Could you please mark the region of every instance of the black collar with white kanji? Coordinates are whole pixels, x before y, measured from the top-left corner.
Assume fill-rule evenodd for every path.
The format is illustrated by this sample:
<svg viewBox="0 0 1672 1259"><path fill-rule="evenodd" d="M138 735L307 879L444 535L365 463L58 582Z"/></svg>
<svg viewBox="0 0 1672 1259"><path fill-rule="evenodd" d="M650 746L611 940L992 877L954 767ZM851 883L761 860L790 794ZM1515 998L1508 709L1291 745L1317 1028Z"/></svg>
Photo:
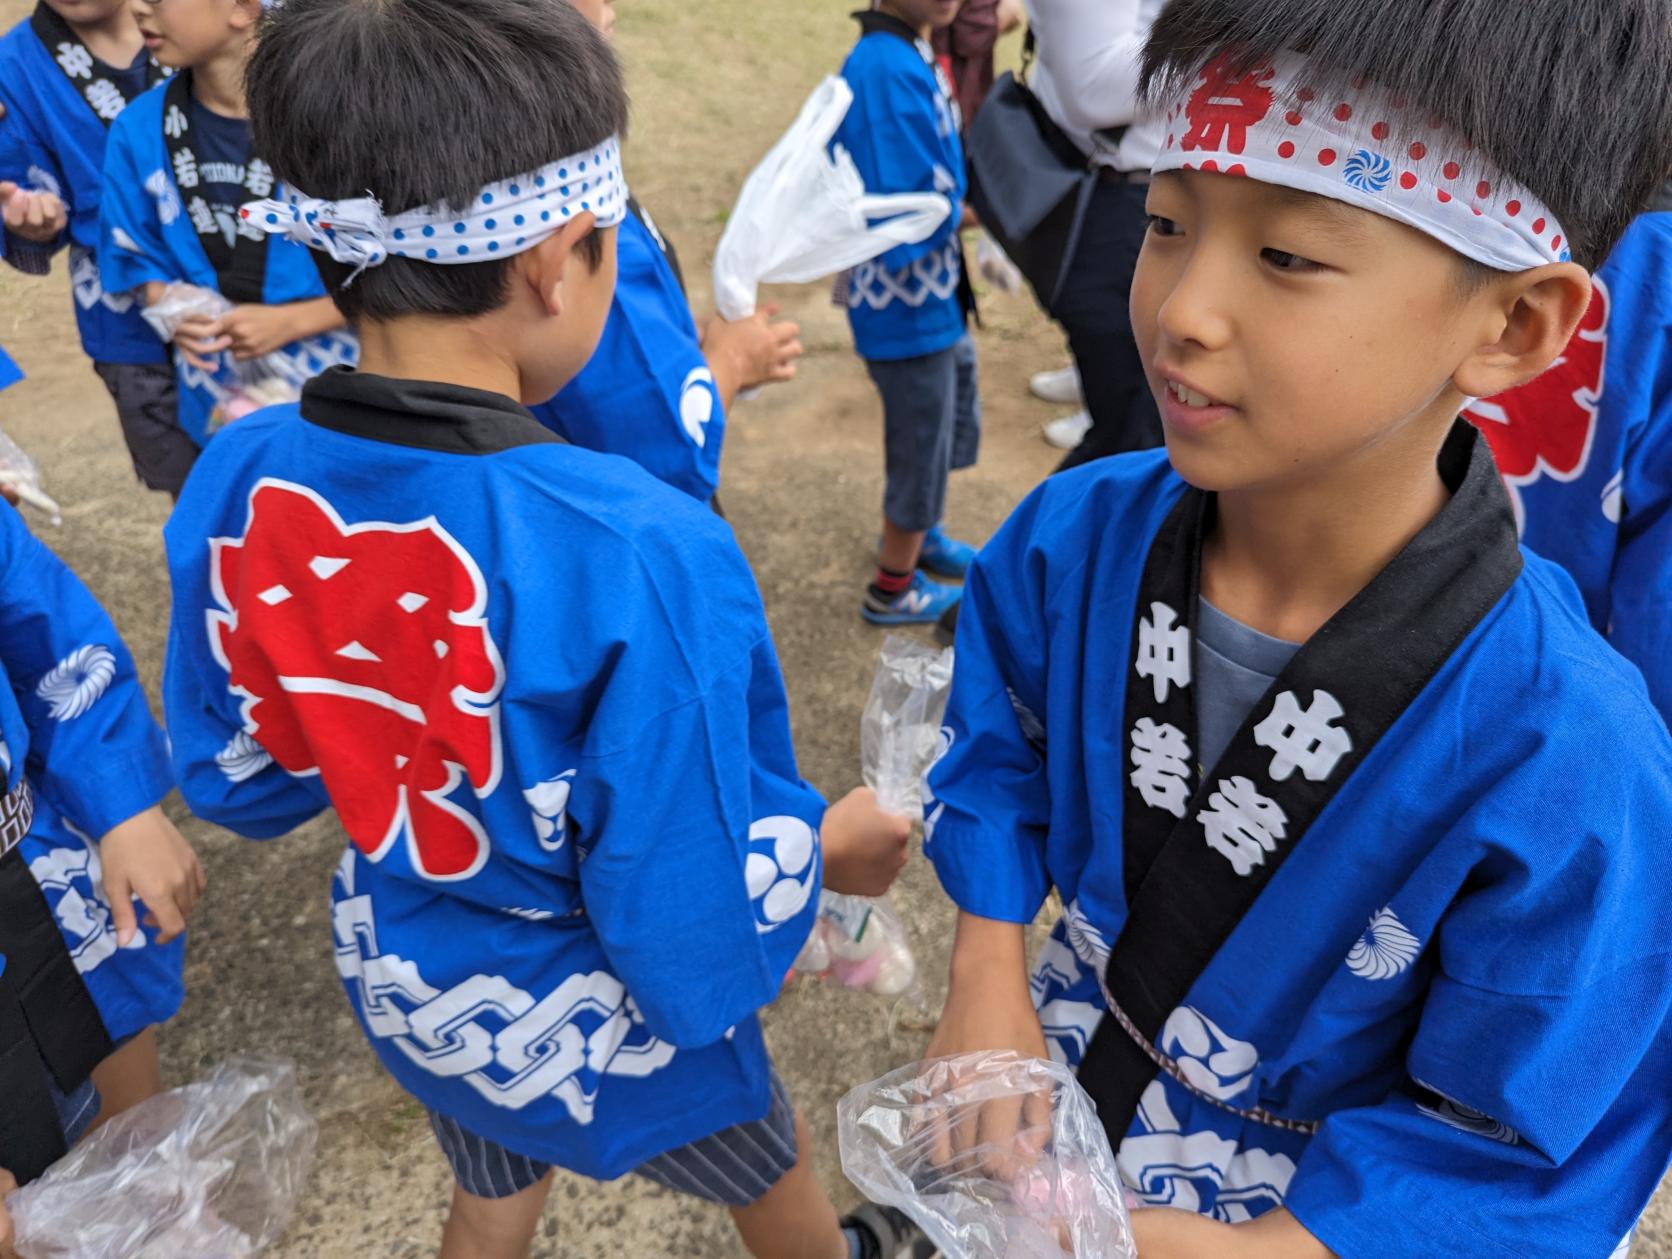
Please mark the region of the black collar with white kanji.
<svg viewBox="0 0 1672 1259"><path fill-rule="evenodd" d="M564 444L561 438L538 422L528 409L505 395L452 384L385 377L338 366L311 379L303 386L300 407L304 420L333 431L400 446L455 454L488 455L531 444Z"/></svg>
<svg viewBox="0 0 1672 1259"><path fill-rule="evenodd" d="M1103 1019L1081 1064L1080 1076L1117 1146L1157 1068L1154 1057L1130 1032L1154 1045L1162 1027L1316 818L1388 730L1516 579L1523 565L1511 506L1486 444L1471 426L1459 420L1441 452L1438 469L1453 494L1444 508L1365 588L1294 655L1205 777L1195 771L1196 710L1190 690L1203 539L1213 525L1216 499L1188 488L1151 541L1134 617L1132 670L1126 686L1123 855L1128 914L1107 966L1105 981L1116 1017Z"/></svg>
<svg viewBox="0 0 1672 1259"><path fill-rule="evenodd" d="M234 303L264 303L269 237L232 212L211 207L197 189L202 181L202 158L192 139L192 73L188 68L173 76L166 90L162 122L164 147L170 156L173 177L181 195L188 218L216 275L218 292ZM273 195L275 183L269 166L253 155L245 167L244 186L254 200Z"/></svg>
<svg viewBox="0 0 1672 1259"><path fill-rule="evenodd" d="M32 31L51 55L65 77L106 128L136 96L128 94L126 77L105 73L113 69L95 57L72 27L42 0L29 18ZM153 86L170 73L147 55L146 89Z"/></svg>

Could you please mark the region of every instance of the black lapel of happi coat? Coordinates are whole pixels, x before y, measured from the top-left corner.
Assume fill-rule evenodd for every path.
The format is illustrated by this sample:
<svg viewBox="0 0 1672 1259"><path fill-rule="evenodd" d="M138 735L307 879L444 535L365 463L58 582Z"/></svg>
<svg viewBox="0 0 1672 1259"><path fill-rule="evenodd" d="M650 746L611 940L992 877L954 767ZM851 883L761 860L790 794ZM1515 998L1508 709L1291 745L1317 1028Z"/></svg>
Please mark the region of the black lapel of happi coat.
<svg viewBox="0 0 1672 1259"><path fill-rule="evenodd" d="M1129 911L1104 976L1112 1010L1093 1037L1078 1073L1117 1148L1158 1065L1154 1047L1166 1022L1315 820L1383 736L1520 574L1522 561L1511 507L1485 443L1471 427L1459 421L1441 451L1440 472L1454 493L1445 507L1358 595L1303 646L1250 714L1215 767L1199 771L1192 671L1202 538L1213 522L1213 496L1187 489L1154 538L1141 580L1125 703L1124 876Z"/></svg>
<svg viewBox="0 0 1672 1259"><path fill-rule="evenodd" d="M70 85L107 128L110 124L132 100L121 79L114 79L101 72L106 66L94 56L71 26L42 0L30 17L31 28ZM168 73L152 59L148 59L146 82L147 89L161 80Z"/></svg>
<svg viewBox="0 0 1672 1259"><path fill-rule="evenodd" d="M217 277L217 288L231 303L264 303L269 236L248 228L236 214L230 223L216 218L201 195L195 193L203 163L193 141L191 118L191 72L187 69L173 76L167 86L163 114L163 140L189 221Z"/></svg>

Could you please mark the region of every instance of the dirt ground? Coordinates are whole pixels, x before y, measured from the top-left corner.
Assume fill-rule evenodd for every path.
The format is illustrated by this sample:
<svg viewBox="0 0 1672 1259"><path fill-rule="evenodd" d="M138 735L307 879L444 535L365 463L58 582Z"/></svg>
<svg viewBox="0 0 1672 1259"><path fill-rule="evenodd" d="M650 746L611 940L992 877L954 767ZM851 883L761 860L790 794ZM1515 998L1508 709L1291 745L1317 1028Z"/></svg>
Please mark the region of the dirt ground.
<svg viewBox="0 0 1672 1259"><path fill-rule="evenodd" d="M189 817L175 797L168 807L208 864L212 888L192 927L185 1009L161 1035L169 1083L200 1077L225 1056L251 1050L293 1057L322 1132L312 1186L287 1236L271 1253L282 1259L366 1259L434 1253L449 1182L421 1112L382 1072L355 1025L332 966L327 885L345 837L328 816L277 842L254 844ZM880 418L873 390L851 350L844 320L819 286L771 295L805 326L808 354L796 384L771 390L733 415L725 455L723 500L763 591L789 687L802 772L822 790L837 794L858 782L858 722L881 636L857 616L881 498ZM853 34L844 3L799 0L623 0L618 39L636 104L628 161L632 186L682 252L696 307L706 309L709 263L736 190L822 74L836 70ZM30 378L0 396L0 424L41 462L48 488L67 507L62 529L38 528L113 613L155 695L162 659L168 593L160 537L168 504L136 485L107 396L77 349L62 268L46 283L0 271L0 339ZM981 465L955 479L947 523L959 535L980 541L1055 463L1038 430L1056 412L1026 395L1027 374L1063 360L1062 341L1025 299L986 294L980 344L986 436ZM854 1199L835 1161L834 1103L844 1090L909 1060L924 1046L924 1028L888 1026L884 1007L870 997L799 985L766 1014L767 1035L784 1075L813 1126L821 1175L841 1205ZM673 1259L713 1259L740 1254L725 1216L631 1179L607 1186L560 1177L533 1253L541 1259L591 1259L615 1253ZM914 860L896 891L938 1009L952 914L924 863ZM1638 1259L1672 1259L1672 1215L1646 1225ZM24 16L29 0L0 0L0 26Z"/></svg>

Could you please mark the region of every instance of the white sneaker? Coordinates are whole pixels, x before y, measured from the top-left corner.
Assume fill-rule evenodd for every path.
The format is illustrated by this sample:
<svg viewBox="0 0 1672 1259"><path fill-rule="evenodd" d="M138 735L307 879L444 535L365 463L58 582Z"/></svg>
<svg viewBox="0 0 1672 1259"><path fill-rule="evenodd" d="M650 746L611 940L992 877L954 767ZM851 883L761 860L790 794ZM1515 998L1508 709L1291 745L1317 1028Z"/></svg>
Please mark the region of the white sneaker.
<svg viewBox="0 0 1672 1259"><path fill-rule="evenodd" d="M1081 411L1077 413L1051 421L1044 426L1044 437L1049 444L1060 449L1070 450L1078 447L1092 425L1092 420L1088 412Z"/></svg>
<svg viewBox="0 0 1672 1259"><path fill-rule="evenodd" d="M1030 380L1030 393L1043 400L1058 405L1077 405L1083 402L1079 373L1072 364L1064 368L1037 373Z"/></svg>

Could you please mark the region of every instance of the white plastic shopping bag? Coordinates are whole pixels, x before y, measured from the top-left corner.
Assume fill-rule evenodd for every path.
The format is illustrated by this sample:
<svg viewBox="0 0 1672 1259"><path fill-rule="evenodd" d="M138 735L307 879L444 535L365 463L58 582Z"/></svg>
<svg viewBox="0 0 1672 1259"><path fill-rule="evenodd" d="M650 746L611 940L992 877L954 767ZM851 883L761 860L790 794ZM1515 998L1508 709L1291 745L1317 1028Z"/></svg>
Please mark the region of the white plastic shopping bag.
<svg viewBox="0 0 1672 1259"><path fill-rule="evenodd" d="M747 179L717 249L714 274L715 303L721 317L731 322L754 315L758 286L764 283L805 283L833 275L872 259L899 244L914 244L931 236L953 212L948 197L931 193L869 195L850 156L839 145L832 152L830 142L852 105L852 89L841 77L830 76L812 93L797 119Z"/></svg>

